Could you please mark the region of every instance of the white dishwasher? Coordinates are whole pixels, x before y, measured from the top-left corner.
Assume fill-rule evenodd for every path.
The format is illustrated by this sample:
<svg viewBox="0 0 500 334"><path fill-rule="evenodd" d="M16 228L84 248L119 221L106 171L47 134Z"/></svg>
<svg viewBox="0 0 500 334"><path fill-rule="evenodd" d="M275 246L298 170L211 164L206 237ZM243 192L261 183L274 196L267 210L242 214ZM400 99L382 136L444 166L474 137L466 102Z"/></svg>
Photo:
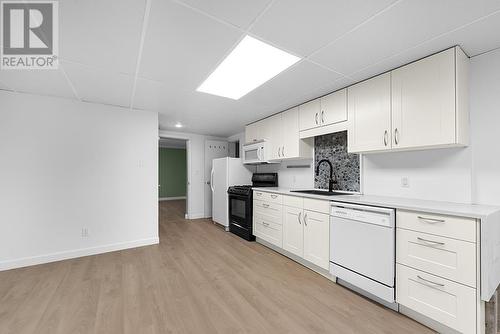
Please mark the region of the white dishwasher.
<svg viewBox="0 0 500 334"><path fill-rule="evenodd" d="M356 287L359 293L368 292L369 297L374 296L382 302L391 304L395 302L395 210L393 209L360 205L336 202L332 202L330 213L330 272L339 279L339 283L347 282L347 287Z"/></svg>

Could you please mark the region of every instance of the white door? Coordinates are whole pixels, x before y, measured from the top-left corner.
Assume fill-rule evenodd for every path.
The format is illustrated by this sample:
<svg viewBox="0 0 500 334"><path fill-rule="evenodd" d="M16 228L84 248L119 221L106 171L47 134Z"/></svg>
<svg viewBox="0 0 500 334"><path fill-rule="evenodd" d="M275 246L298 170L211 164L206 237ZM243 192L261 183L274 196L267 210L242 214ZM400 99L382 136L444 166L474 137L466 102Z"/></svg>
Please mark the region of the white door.
<svg viewBox="0 0 500 334"><path fill-rule="evenodd" d="M321 105L321 113L320 117L322 125L328 125L348 120L347 119L347 89L343 89L323 97L320 99Z"/></svg>
<svg viewBox="0 0 500 334"><path fill-rule="evenodd" d="M303 236L304 238L303 224L302 220L304 215L303 210L298 208L288 207L285 206L283 212L283 248L288 251L298 256L303 257Z"/></svg>
<svg viewBox="0 0 500 334"><path fill-rule="evenodd" d="M451 49L392 71L392 145L396 148L404 148L447 144L455 142L455 49Z"/></svg>
<svg viewBox="0 0 500 334"><path fill-rule="evenodd" d="M280 113L272 116L265 121L268 122L268 127L273 130L270 131L267 139L269 143L268 145L271 151L269 152L271 160L278 160L282 158L281 152L283 144L283 133L282 114Z"/></svg>
<svg viewBox="0 0 500 334"><path fill-rule="evenodd" d="M348 116L349 120L348 149L349 152L361 152L385 150L391 148L391 76L389 72L352 86L348 88Z"/></svg>
<svg viewBox="0 0 500 334"><path fill-rule="evenodd" d="M283 144L282 151L282 157L287 158L299 157L300 154L299 149L300 142L299 133L299 111L298 107L287 110L282 113Z"/></svg>
<svg viewBox="0 0 500 334"><path fill-rule="evenodd" d="M320 121L320 99L316 99L299 106L299 123L300 131L318 127L321 126Z"/></svg>
<svg viewBox="0 0 500 334"><path fill-rule="evenodd" d="M204 213L207 218L212 216L212 190L211 186L212 164L213 159L221 158L228 156L228 142L224 141L206 140L205 143L205 188L204 192L205 198Z"/></svg>
<svg viewBox="0 0 500 334"><path fill-rule="evenodd" d="M329 215L305 210L304 213L304 259L319 266L325 270L329 270Z"/></svg>

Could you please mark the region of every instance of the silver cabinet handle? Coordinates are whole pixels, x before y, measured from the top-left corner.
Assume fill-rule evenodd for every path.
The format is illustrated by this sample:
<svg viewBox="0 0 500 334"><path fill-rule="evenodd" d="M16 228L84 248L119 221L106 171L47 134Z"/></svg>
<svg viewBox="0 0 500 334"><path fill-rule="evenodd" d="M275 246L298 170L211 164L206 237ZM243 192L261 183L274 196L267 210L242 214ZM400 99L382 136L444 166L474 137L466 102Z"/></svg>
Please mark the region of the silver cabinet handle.
<svg viewBox="0 0 500 334"><path fill-rule="evenodd" d="M417 216L417 218L425 222L433 224L436 223L443 223L446 221L442 219L429 218L421 216Z"/></svg>
<svg viewBox="0 0 500 334"><path fill-rule="evenodd" d="M269 208L269 204L264 203L261 205L265 208Z"/></svg>
<svg viewBox="0 0 500 334"><path fill-rule="evenodd" d="M258 196L261 196L263 194L259 192L254 193Z"/></svg>
<svg viewBox="0 0 500 334"><path fill-rule="evenodd" d="M315 116L315 122L317 126L318 124L318 113L316 113Z"/></svg>
<svg viewBox="0 0 500 334"><path fill-rule="evenodd" d="M274 199L277 198L277 195L272 194L271 197L272 198Z"/></svg>
<svg viewBox="0 0 500 334"><path fill-rule="evenodd" d="M263 221L262 224L267 227L268 225L269 227L269 223L267 223Z"/></svg>
<svg viewBox="0 0 500 334"><path fill-rule="evenodd" d="M388 144L388 132L389 131L385 130L384 135L384 145L387 146Z"/></svg>
<svg viewBox="0 0 500 334"><path fill-rule="evenodd" d="M399 143L399 132L397 128L396 128L394 132L394 136L395 144L398 145Z"/></svg>
<svg viewBox="0 0 500 334"><path fill-rule="evenodd" d="M417 237L417 240L427 243L430 243L436 245L445 245L445 243L443 242L439 242L431 240L426 239L419 237Z"/></svg>
<svg viewBox="0 0 500 334"><path fill-rule="evenodd" d="M301 224L301 220L302 212L299 212L298 219L299 224Z"/></svg>
<svg viewBox="0 0 500 334"><path fill-rule="evenodd" d="M432 284L435 288L436 286L440 287L444 287L445 286L444 284L431 281L424 278L419 275L417 275L417 278L427 283Z"/></svg>
<svg viewBox="0 0 500 334"><path fill-rule="evenodd" d="M282 150L282 157L286 156L285 155L284 152L284 148L285 148L283 145Z"/></svg>
<svg viewBox="0 0 500 334"><path fill-rule="evenodd" d="M324 110L322 110L321 113L321 122L324 123Z"/></svg>
<svg viewBox="0 0 500 334"><path fill-rule="evenodd" d="M305 213L304 218L304 222L305 226L309 226L307 224L307 213Z"/></svg>

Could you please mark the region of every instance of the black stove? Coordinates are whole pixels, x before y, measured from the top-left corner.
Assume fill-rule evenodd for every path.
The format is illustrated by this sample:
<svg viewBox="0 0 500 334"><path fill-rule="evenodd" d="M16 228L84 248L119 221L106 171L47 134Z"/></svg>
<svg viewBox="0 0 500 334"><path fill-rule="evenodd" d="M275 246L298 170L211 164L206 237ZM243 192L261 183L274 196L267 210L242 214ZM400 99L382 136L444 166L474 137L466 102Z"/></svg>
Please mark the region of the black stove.
<svg viewBox="0 0 500 334"><path fill-rule="evenodd" d="M252 185L239 185L228 187L229 213L229 231L249 241L254 241L252 215L253 217L253 194L252 187L278 187L278 173L254 173L252 177Z"/></svg>

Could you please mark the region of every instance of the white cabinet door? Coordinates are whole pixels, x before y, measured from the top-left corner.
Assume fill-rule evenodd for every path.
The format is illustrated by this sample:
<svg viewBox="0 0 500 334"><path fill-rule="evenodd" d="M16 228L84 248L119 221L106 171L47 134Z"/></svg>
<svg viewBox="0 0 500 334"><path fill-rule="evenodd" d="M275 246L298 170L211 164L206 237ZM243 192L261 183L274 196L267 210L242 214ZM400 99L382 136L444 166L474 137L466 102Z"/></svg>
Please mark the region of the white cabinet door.
<svg viewBox="0 0 500 334"><path fill-rule="evenodd" d="M270 155L269 159L273 160L277 160L282 159L283 136L283 132L282 113L270 117L266 119L267 125L269 129L269 133L266 139L269 143L270 151Z"/></svg>
<svg viewBox="0 0 500 334"><path fill-rule="evenodd" d="M328 125L348 120L347 119L347 89L343 89L330 94L325 96L320 99L321 107L320 119L322 125Z"/></svg>
<svg viewBox="0 0 500 334"><path fill-rule="evenodd" d="M326 270L329 270L329 215L321 213L304 210L304 259Z"/></svg>
<svg viewBox="0 0 500 334"><path fill-rule="evenodd" d="M245 128L245 143L250 143L256 141L258 141L260 136L259 129L259 122L258 122L247 125Z"/></svg>
<svg viewBox="0 0 500 334"><path fill-rule="evenodd" d="M299 124L299 111L297 106L288 110L282 113L282 128L283 140L282 157L287 158L294 158L300 156L300 147Z"/></svg>
<svg viewBox="0 0 500 334"><path fill-rule="evenodd" d="M348 142L348 152L362 152L386 150L391 148L391 76L389 72L352 86L348 88L348 117L349 121Z"/></svg>
<svg viewBox="0 0 500 334"><path fill-rule="evenodd" d="M299 106L299 127L300 131L301 131L321 126L320 119L320 114L321 110L320 105L320 99L316 99L306 103Z"/></svg>
<svg viewBox="0 0 500 334"><path fill-rule="evenodd" d="M303 257L303 244L304 240L303 239L304 235L302 219L304 215L303 210L298 208L290 207L284 207L283 214L283 248L288 251L298 256Z"/></svg>
<svg viewBox="0 0 500 334"><path fill-rule="evenodd" d="M455 143L455 47L430 57L421 60L392 71L392 148L403 148L420 147L451 144Z"/></svg>

